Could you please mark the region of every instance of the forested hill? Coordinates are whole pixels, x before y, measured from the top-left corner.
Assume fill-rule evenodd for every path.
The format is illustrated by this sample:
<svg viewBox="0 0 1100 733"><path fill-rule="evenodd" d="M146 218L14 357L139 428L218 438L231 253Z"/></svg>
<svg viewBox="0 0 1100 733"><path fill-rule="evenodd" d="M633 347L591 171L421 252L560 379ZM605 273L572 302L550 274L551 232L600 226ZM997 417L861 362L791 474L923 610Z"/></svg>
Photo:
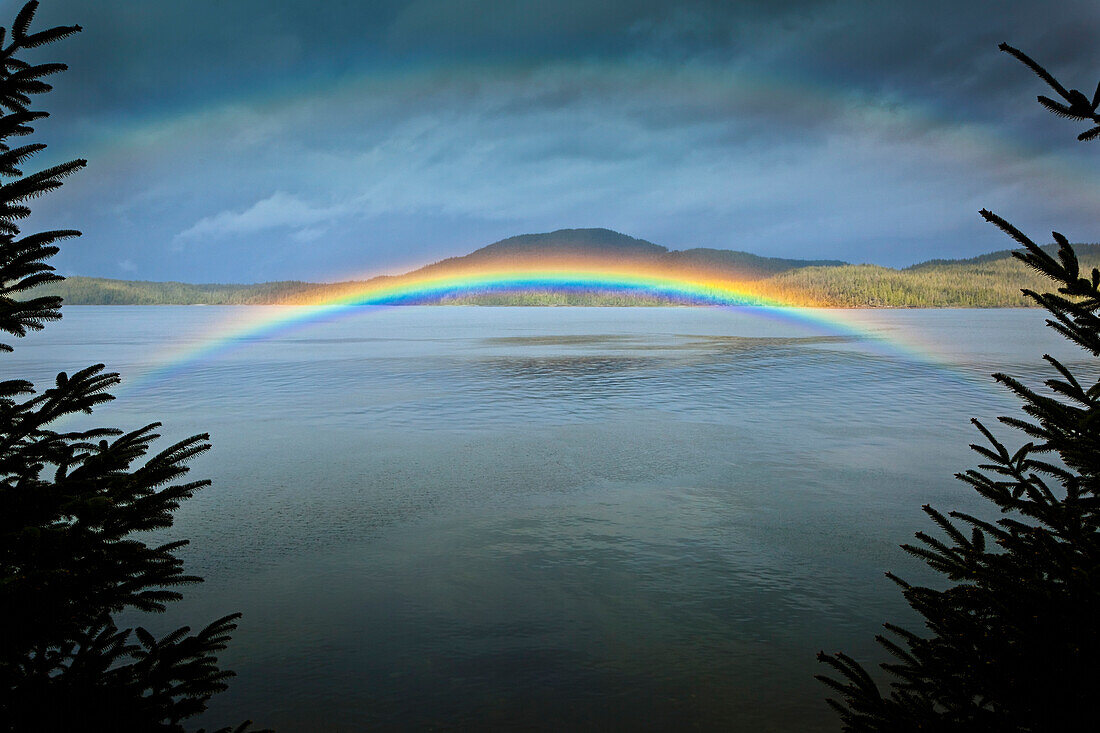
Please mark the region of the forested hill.
<svg viewBox="0 0 1100 733"><path fill-rule="evenodd" d="M710 249L672 251L655 244L604 229L577 229L513 237L484 247L462 257L450 258L413 271L409 275L442 274L449 270L612 261L657 267L679 275L733 280L748 283L762 295L808 305L851 307L1007 307L1032 305L1019 293L1022 288L1042 289L1048 286L1045 278L1021 265L1007 249L963 260L934 260L900 269L827 260L815 261L763 257L744 252ZM351 291L365 284L393 279L387 276L364 282L322 283L287 281L245 285L131 281L70 276L63 282L37 288L36 295L60 294L68 305L139 305L184 304L241 305L316 302L338 293ZM537 292L517 294L485 294L446 298L446 304L507 305L657 305L669 302L658 298L638 298L610 292L570 293ZM1084 272L1100 266L1100 244L1075 244Z"/></svg>
<svg viewBox="0 0 1100 733"><path fill-rule="evenodd" d="M1022 288L1040 292L1051 289L1049 278L1028 268L1011 255L1012 250L1001 250L969 259L951 260L939 259L917 264L900 270L872 265L846 265L831 268L809 267L788 271L767 279L766 284L777 297L799 298L818 305L846 307L1034 307L1035 303L1021 294ZM1100 266L1100 244L1073 244L1083 275ZM1058 249L1054 244L1043 247L1052 254Z"/></svg>
<svg viewBox="0 0 1100 733"><path fill-rule="evenodd" d="M491 244L464 256L445 259L417 270L409 274L428 274L438 271L494 266L545 264L578 261L632 263L668 269L672 271L702 273L738 280L755 280L778 273L809 266L829 267L847 264L838 260L806 260L765 257L739 251L700 248L678 251L671 251L659 245L605 228L557 230L549 233L520 235Z"/></svg>

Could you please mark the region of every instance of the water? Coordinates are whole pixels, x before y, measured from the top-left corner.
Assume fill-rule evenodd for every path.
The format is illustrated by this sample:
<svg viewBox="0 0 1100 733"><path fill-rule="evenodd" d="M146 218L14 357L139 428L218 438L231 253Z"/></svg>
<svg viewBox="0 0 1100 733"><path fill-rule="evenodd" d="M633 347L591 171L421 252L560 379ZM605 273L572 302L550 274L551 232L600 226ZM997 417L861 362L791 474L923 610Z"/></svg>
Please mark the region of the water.
<svg viewBox="0 0 1100 733"><path fill-rule="evenodd" d="M210 431L215 449L195 462L193 474L216 483L182 507L170 536L191 538L186 567L208 579L165 615L139 620L158 632L243 610L244 620L222 661L239 674L228 692L215 698L203 723L217 726L248 717L282 731L347 731L377 728L434 729L837 731L815 674L817 650L844 650L868 661L882 659L871 640L883 621L914 622L884 569L925 582L931 577L896 547L927 526L920 505L985 511L952 474L976 464L966 446L978 437L967 420L1015 412L1015 402L991 386L987 373L1001 369L1033 383L1048 375L1037 357L1046 350L1079 364L1080 356L1043 327L1041 312L1016 310L846 312L870 337L757 316L738 309L392 308L286 333L154 379L146 377L172 344L197 345L214 326L254 316L256 309L201 307L68 307L63 321L22 341L2 362L11 374L42 379L101 360L136 384L85 423L131 428L159 419L169 440ZM922 344L929 361L892 349L877 339Z"/></svg>

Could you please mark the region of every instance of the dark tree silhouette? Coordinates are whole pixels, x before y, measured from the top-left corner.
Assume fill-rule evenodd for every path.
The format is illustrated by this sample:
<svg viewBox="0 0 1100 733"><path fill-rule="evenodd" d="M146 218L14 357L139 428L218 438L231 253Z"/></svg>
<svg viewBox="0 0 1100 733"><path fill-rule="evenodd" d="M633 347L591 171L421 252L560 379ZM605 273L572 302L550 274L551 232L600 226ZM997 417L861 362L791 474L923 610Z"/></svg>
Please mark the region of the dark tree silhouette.
<svg viewBox="0 0 1100 733"><path fill-rule="evenodd" d="M911 585L890 573L911 606L923 617L929 633L925 637L889 623L877 640L897 661L880 665L892 678L887 696L867 671L847 654L818 655L837 676L818 675L840 698L829 700L848 731L956 731L979 732L1084 730L1095 723L1097 692L1100 688L1100 450L1100 380L1096 380L1100 343L1100 272L1081 273L1072 246L1056 231L1057 257L1053 257L1001 217L984 209L980 214L1024 247L1015 256L1056 283L1056 292L1023 292L1050 313L1047 324L1091 355L1087 375L1075 374L1052 356L1043 356L1055 373L1040 392L1002 373L993 376L1021 399L1028 419L1001 417L1001 422L1024 433L1031 441L1012 452L976 419L974 423L988 444L971 446L986 462L958 476L1005 515L993 523L956 510L946 515L926 505L924 509L941 533L917 532L918 543L902 547L951 581L944 590ZM1018 50L1003 43L999 48L1020 60L1051 86L1065 103L1039 95L1041 105L1061 116L1100 124L1100 85L1091 100L1078 90L1067 90L1042 67ZM1100 138L1100 125L1078 135L1082 141Z"/></svg>
<svg viewBox="0 0 1100 733"><path fill-rule="evenodd" d="M54 385L41 391L22 378L0 380L0 729L16 731L49 730L182 731L181 721L204 710L211 695L224 689L231 672L219 670L215 655L225 647L239 614L222 617L193 635L187 626L157 640L143 628L118 630L111 617L122 610L163 611L167 603L181 598L177 587L202 580L185 574L176 552L186 541L149 546L136 533L170 527L178 504L210 481L181 482L188 460L209 448L207 434L193 436L150 456L159 422L127 433L112 428L62 432L50 428L59 418L91 409L113 398L108 391L120 381L100 364L56 377ZM45 261L58 252L57 241L80 234L70 229L21 236L17 222L30 214L29 201L62 185L62 180L87 164L79 159L25 175L19 167L46 146L39 143L11 146L11 139L33 133L32 123L49 115L31 109L33 95L51 91L44 78L67 69L63 63L28 63L23 53L79 33L79 25L29 32L38 2L28 2L18 13L8 33L0 30L0 331L19 338L60 317L60 297L35 297L27 292L41 284L61 279ZM0 344L0 351L12 351L11 344Z"/></svg>

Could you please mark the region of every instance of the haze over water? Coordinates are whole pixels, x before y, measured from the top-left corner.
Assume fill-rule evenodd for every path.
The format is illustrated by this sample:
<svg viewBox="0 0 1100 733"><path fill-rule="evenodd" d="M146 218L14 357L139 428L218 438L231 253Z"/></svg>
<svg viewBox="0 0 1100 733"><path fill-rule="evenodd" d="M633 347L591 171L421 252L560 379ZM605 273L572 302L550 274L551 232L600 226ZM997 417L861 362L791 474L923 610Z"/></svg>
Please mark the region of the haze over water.
<svg viewBox="0 0 1100 733"><path fill-rule="evenodd" d="M87 420L131 429L158 418L172 440L209 430L215 448L193 464L192 478L214 478L215 485L181 507L170 538L191 538L186 569L207 578L166 615L139 621L158 631L243 610L244 620L222 660L240 675L213 701L205 725L222 725L248 717L284 732L401 728L835 730L813 655L821 648L878 660L871 641L883 621L913 621L885 569L919 582L927 575L896 546L927 526L919 506L984 510L952 475L978 463L965 446L979 437L967 420L1016 413L1015 403L982 376L996 369L1038 383L1044 350L1076 360L1077 354L1044 328L1038 311L865 311L851 314L882 337L931 344L955 369L912 360L870 340L717 308L404 308L383 309L258 342L134 388ZM41 381L101 359L128 379L148 371L168 346L255 310L206 307L69 307L62 322L24 340L6 362L15 372Z"/></svg>

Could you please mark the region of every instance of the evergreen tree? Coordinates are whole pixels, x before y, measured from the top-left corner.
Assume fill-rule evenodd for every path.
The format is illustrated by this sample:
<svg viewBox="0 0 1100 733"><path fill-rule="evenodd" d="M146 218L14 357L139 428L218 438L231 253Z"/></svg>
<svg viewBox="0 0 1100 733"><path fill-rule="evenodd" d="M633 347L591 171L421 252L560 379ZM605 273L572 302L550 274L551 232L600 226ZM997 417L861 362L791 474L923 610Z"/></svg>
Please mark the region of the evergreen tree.
<svg viewBox="0 0 1100 733"><path fill-rule="evenodd" d="M1100 352L1100 271L1083 274L1073 249L1060 233L1052 233L1059 248L1054 258L1001 217L983 209L981 215L1024 247L1015 256L1056 283L1056 292L1023 292L1051 314L1047 324L1091 355L1088 375L1076 374L1052 356L1043 356L1054 372L1040 392L1003 373L993 377L1021 398L1026 419L1001 417L1001 423L1023 432L1031 440L1013 452L978 421L973 421L988 444L971 446L986 462L957 476L1000 510L1002 518L991 522L956 510L946 515L926 505L924 509L940 532L917 532L918 543L902 547L951 581L942 589L916 586L888 573L927 625L926 637L889 623L877 640L896 660L880 666L892 677L888 696L858 662L843 653L819 656L837 676L818 675L840 698L829 700L848 731L959 731L976 732L1083 730L1095 725L1095 703L1100 684L1100 420L1100 381L1095 369ZM1025 54L1003 43L1000 48L1026 64L1065 101L1039 96L1039 103L1058 115L1096 124L1078 136L1082 142L1100 137L1100 84L1091 100L1078 90L1068 90Z"/></svg>
<svg viewBox="0 0 1100 733"><path fill-rule="evenodd" d="M183 731L181 721L204 710L209 697L223 689L232 673L218 669L216 654L225 647L239 614L224 616L194 634L186 626L158 639L142 628L119 630L111 616L126 609L155 612L181 597L177 588L202 579L185 574L176 552L185 541L149 546L136 533L170 527L178 504L210 481L181 482L190 459L209 448L207 434L193 436L150 456L159 422L127 433L114 429L59 431L49 427L61 419L113 399L108 391L120 381L101 364L57 376L54 385L40 391L25 379L0 380L0 729L16 731L49 730ZM8 33L0 30L0 332L19 338L60 317L61 298L28 296L34 286L61 279L45 261L58 251L57 242L80 233L62 229L21 236L17 222L30 214L29 201L62 185L63 179L86 165L78 159L25 175L20 166L46 146L40 143L11 145L12 138L34 133L33 123L49 115L31 109L32 97L52 89L43 79L66 69L63 63L28 63L23 53L79 33L79 25L29 32L38 2L29 2L19 11Z"/></svg>

